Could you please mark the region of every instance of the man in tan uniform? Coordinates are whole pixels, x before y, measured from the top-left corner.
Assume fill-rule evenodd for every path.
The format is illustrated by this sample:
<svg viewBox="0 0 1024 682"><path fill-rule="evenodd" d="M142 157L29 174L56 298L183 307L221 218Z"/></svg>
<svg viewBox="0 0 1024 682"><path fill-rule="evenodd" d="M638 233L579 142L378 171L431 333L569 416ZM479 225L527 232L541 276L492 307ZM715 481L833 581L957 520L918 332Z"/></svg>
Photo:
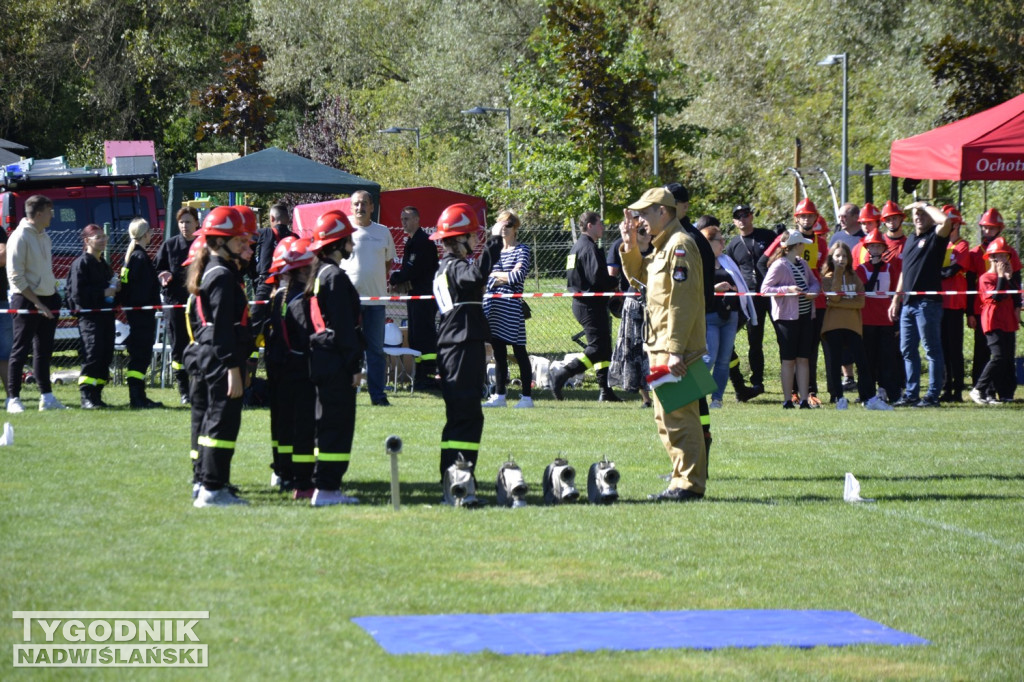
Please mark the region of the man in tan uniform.
<svg viewBox="0 0 1024 682"><path fill-rule="evenodd" d="M647 298L645 342L651 366L666 365L674 376L685 376L688 367L700 361L706 351L702 261L695 242L684 230L676 216L676 200L665 188L653 188L644 193L640 200L629 206L630 211L639 211L639 220L634 220L626 211L626 226L620 251L623 269L630 281L636 279L645 285ZM707 474L707 459L697 400L666 414L659 399L655 401L655 417L660 436L672 461L671 479L667 490L652 498L662 501L686 501L704 498ZM637 246L636 235L638 224L646 225L653 238L653 252L642 258Z"/></svg>

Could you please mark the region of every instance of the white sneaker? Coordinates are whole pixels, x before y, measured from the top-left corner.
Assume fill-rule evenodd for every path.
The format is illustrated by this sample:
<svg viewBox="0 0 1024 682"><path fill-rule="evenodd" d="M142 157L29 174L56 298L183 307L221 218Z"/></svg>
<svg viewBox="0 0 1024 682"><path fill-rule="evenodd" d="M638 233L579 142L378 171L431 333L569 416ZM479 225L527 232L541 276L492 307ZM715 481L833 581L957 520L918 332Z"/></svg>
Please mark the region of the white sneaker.
<svg viewBox="0 0 1024 682"><path fill-rule="evenodd" d="M506 397L505 395L493 394L483 403L482 407L507 407Z"/></svg>
<svg viewBox="0 0 1024 682"><path fill-rule="evenodd" d="M39 411L56 410L62 410L67 409L52 393L42 394L39 401Z"/></svg>
<svg viewBox="0 0 1024 682"><path fill-rule="evenodd" d="M837 400L836 405L836 410L847 410L849 406L848 400L844 397L842 397Z"/></svg>
<svg viewBox="0 0 1024 682"><path fill-rule="evenodd" d="M893 407L883 400L880 396L876 395L867 401L864 405L865 409L881 411L894 411Z"/></svg>
<svg viewBox="0 0 1024 682"><path fill-rule="evenodd" d="M709 403L709 409L719 409L723 407L722 401L714 399Z"/></svg>
<svg viewBox="0 0 1024 682"><path fill-rule="evenodd" d="M514 408L534 408L534 403L531 396L522 396L519 401L515 404Z"/></svg>
<svg viewBox="0 0 1024 682"><path fill-rule="evenodd" d="M316 489L311 500L311 506L316 507L321 507L345 504L346 505L354 505L360 503L357 498L344 495L341 491L329 491Z"/></svg>
<svg viewBox="0 0 1024 682"><path fill-rule="evenodd" d="M244 505L249 505L248 501L242 499L236 496L226 487L213 491L206 489L205 486L201 486L193 503L194 508L214 507Z"/></svg>
<svg viewBox="0 0 1024 682"><path fill-rule="evenodd" d="M24 407L19 397L8 398L6 405L6 411L10 414L20 414L24 412Z"/></svg>
<svg viewBox="0 0 1024 682"><path fill-rule="evenodd" d="M975 403L984 405L985 404L989 404L987 398L983 397L980 392L977 388L972 388L969 393L969 396Z"/></svg>
<svg viewBox="0 0 1024 682"><path fill-rule="evenodd" d="M270 480L270 486L274 488L278 488L282 485L282 480L280 476L276 473L272 473Z"/></svg>

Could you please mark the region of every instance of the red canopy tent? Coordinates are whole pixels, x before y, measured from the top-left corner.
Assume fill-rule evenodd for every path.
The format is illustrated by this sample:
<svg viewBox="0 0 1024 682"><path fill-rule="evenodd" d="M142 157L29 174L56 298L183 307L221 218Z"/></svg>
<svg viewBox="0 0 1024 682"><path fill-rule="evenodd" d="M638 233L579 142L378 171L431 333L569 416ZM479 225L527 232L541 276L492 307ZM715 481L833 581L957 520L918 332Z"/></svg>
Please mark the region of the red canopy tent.
<svg viewBox="0 0 1024 682"><path fill-rule="evenodd" d="M894 141L891 148L890 174L895 177L919 179L964 181L973 180L1024 180L1024 93L990 109L952 123L912 137Z"/></svg>

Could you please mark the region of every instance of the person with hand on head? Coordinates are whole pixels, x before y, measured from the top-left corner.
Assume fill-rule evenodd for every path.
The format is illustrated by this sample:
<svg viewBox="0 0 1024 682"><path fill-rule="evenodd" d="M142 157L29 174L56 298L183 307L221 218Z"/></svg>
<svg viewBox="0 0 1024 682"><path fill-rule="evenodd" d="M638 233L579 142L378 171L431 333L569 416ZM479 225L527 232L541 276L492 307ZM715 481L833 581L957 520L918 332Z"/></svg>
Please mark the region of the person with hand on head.
<svg viewBox="0 0 1024 682"><path fill-rule="evenodd" d="M525 300L512 298L486 298L483 305L492 336L491 343L495 360L496 392L484 403L484 407L502 407L506 405L506 385L508 377L508 346L511 346L519 368L522 391L521 398L516 404L517 408L533 408L532 391L532 369L526 347L526 334L524 310ZM505 210L498 215L497 224L502 229L503 247L489 274L486 291L495 294L522 294L531 263L531 249L517 240L520 221L515 213Z"/></svg>
<svg viewBox="0 0 1024 682"><path fill-rule="evenodd" d="M941 342L942 295L935 293L916 293L939 291L941 284L941 269L952 227L952 220L938 208L921 201L908 206L914 222L914 232L906 237L902 255L902 269L888 315L894 321L899 320L901 354L904 360L906 383L903 396L893 403L893 407L938 407L944 376L944 361ZM929 381L925 396L920 396L921 363L918 346L923 343L928 361Z"/></svg>
<svg viewBox="0 0 1024 682"><path fill-rule="evenodd" d="M761 287L761 293L771 295L772 316L779 348L784 409L791 409L795 407L791 398L795 380L800 409L810 409L810 358L816 347L814 336L820 328L813 322L817 314L814 304L821 290L819 282L802 256L813 242L797 230L788 233L787 239L773 252L770 267Z"/></svg>
<svg viewBox="0 0 1024 682"><path fill-rule="evenodd" d="M24 409L20 399L24 366L30 352L33 359L33 372L40 391L39 410L61 410L66 408L53 394L50 371L57 317L61 302L52 265L52 242L46 231L54 217L53 201L44 195L32 195L25 202L25 216L8 240L6 251L7 276L11 294L10 306L15 309L31 309L31 313L14 315L13 324L13 340L8 364L7 401L6 407L9 414L23 413Z"/></svg>
<svg viewBox="0 0 1024 682"><path fill-rule="evenodd" d="M233 208L221 206L210 211L202 223L205 244L191 264L186 279L189 292L196 297L194 308L199 327L193 329L195 341L186 351L185 362L191 373L193 426L196 431L201 485L195 492L194 506L198 508L248 504L230 488L230 468L241 423L242 399L244 390L243 371L252 348L252 336L249 327L248 301L240 279L252 256L249 234L245 230L241 217Z"/></svg>
<svg viewBox="0 0 1024 682"><path fill-rule="evenodd" d="M434 297L440 313L438 332L438 358L446 420L441 435L440 466L444 503L452 506L475 507L482 503L476 496L476 471L484 423L484 415L480 401L480 393L485 381L485 342L491 338L491 333L483 308L483 297L486 278L477 265L469 261L478 243L480 227L476 212L466 203L457 203L447 207L439 217L437 228L429 239L442 242L443 254L433 285Z"/></svg>
<svg viewBox="0 0 1024 682"><path fill-rule="evenodd" d="M172 345L171 354L171 366L173 370L181 404L188 404L190 391L189 386L189 374L184 368L182 361L183 352L189 341L184 305L188 302L189 294L185 284L186 266L182 265L196 236L199 225L197 209L190 207L182 207L176 215L179 233L165 240L158 250L155 264L162 290L162 299L165 304L179 306L174 308L164 310Z"/></svg>
<svg viewBox="0 0 1024 682"><path fill-rule="evenodd" d="M630 281L636 280L646 287L648 326L645 342L651 368L664 365L673 376L684 377L692 365L702 361L706 350L704 265L695 243L677 219L677 200L669 190L660 187L647 190L629 209L640 212L637 224L630 223L622 234L621 256L623 269ZM661 439L672 462L672 471L667 489L651 498L659 501L682 502L703 499L707 490L708 452L701 423L698 400L667 412L655 393L655 419ZM637 234L639 228L646 228L652 236L653 251L645 256L641 254Z"/></svg>
<svg viewBox="0 0 1024 682"><path fill-rule="evenodd" d="M981 324L990 352L990 357L976 384L969 393L971 399L978 404L995 404L999 402L1012 402L1016 381L1007 382L1002 378L1015 376L1014 353L1017 329L1020 325L1019 310L1020 295L1003 293L1018 287L1013 282L1013 268L1010 258L1010 249L1003 237L997 237L990 242L986 249L986 256L989 261L989 269L978 279L979 293L982 307Z"/></svg>
<svg viewBox="0 0 1024 682"><path fill-rule="evenodd" d="M621 321L609 371L609 383L618 385L627 392L640 394L642 408L649 408L653 405L646 379L650 371L648 358L643 346L644 339L645 297L634 295L641 293L636 281L629 281L622 269L620 246L624 243L621 235L609 248L607 255L609 273L618 278L620 290L631 295L623 298ZM620 234L624 236L628 232L635 232L637 247L642 257L649 255L653 249L651 235L646 225L639 225L639 213L625 208L623 220L619 226Z"/></svg>
<svg viewBox="0 0 1024 682"><path fill-rule="evenodd" d="M315 507L358 503L358 499L341 492L342 480L349 467L356 417L356 392L362 381L361 360L365 344L362 331L362 312L366 306L360 306L359 295L340 263L352 258L354 228L342 211L327 211L318 219L310 249L318 256L305 290L308 307L310 358L310 377L316 388L316 416L315 461L311 505Z"/></svg>
<svg viewBox="0 0 1024 682"><path fill-rule="evenodd" d="M160 288L157 271L146 250L152 238L152 232L148 222L142 218L134 218L129 225L130 241L120 276L121 287L118 296L118 303L125 308L149 307L149 310L127 310L125 314L131 330L125 344L129 358L125 374L129 390L129 406L134 409L145 409L163 407L161 403L149 399L146 393L146 376L152 358L156 332L156 312L154 307L160 305Z"/></svg>
<svg viewBox="0 0 1024 682"><path fill-rule="evenodd" d="M112 308L120 283L115 280L112 269L104 256L108 237L98 225L90 224L83 229L82 234L85 250L71 265L67 281L67 299L69 308L77 315L80 334L82 366L78 382L82 409L96 409L109 407L102 399L102 390L110 379L110 367L113 361L115 341L115 316ZM107 309L88 312L76 312L82 309Z"/></svg>

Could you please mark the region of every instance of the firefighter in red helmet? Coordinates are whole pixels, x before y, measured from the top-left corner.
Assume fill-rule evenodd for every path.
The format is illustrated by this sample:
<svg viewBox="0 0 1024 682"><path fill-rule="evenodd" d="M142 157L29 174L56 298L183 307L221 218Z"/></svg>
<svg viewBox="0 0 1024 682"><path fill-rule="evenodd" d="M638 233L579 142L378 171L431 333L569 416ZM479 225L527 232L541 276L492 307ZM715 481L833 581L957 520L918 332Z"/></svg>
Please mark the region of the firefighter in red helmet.
<svg viewBox="0 0 1024 682"><path fill-rule="evenodd" d="M491 335L482 304L486 277L475 264L467 260L476 248L480 226L475 212L468 204L458 203L445 208L438 220L437 229L429 239L442 242L443 253L433 285L433 291L440 314L438 330L438 367L447 420L442 431L440 461L444 502L453 506L475 507L481 503L476 494L475 474L484 422L484 416L480 401L482 387L485 382L485 342Z"/></svg>

